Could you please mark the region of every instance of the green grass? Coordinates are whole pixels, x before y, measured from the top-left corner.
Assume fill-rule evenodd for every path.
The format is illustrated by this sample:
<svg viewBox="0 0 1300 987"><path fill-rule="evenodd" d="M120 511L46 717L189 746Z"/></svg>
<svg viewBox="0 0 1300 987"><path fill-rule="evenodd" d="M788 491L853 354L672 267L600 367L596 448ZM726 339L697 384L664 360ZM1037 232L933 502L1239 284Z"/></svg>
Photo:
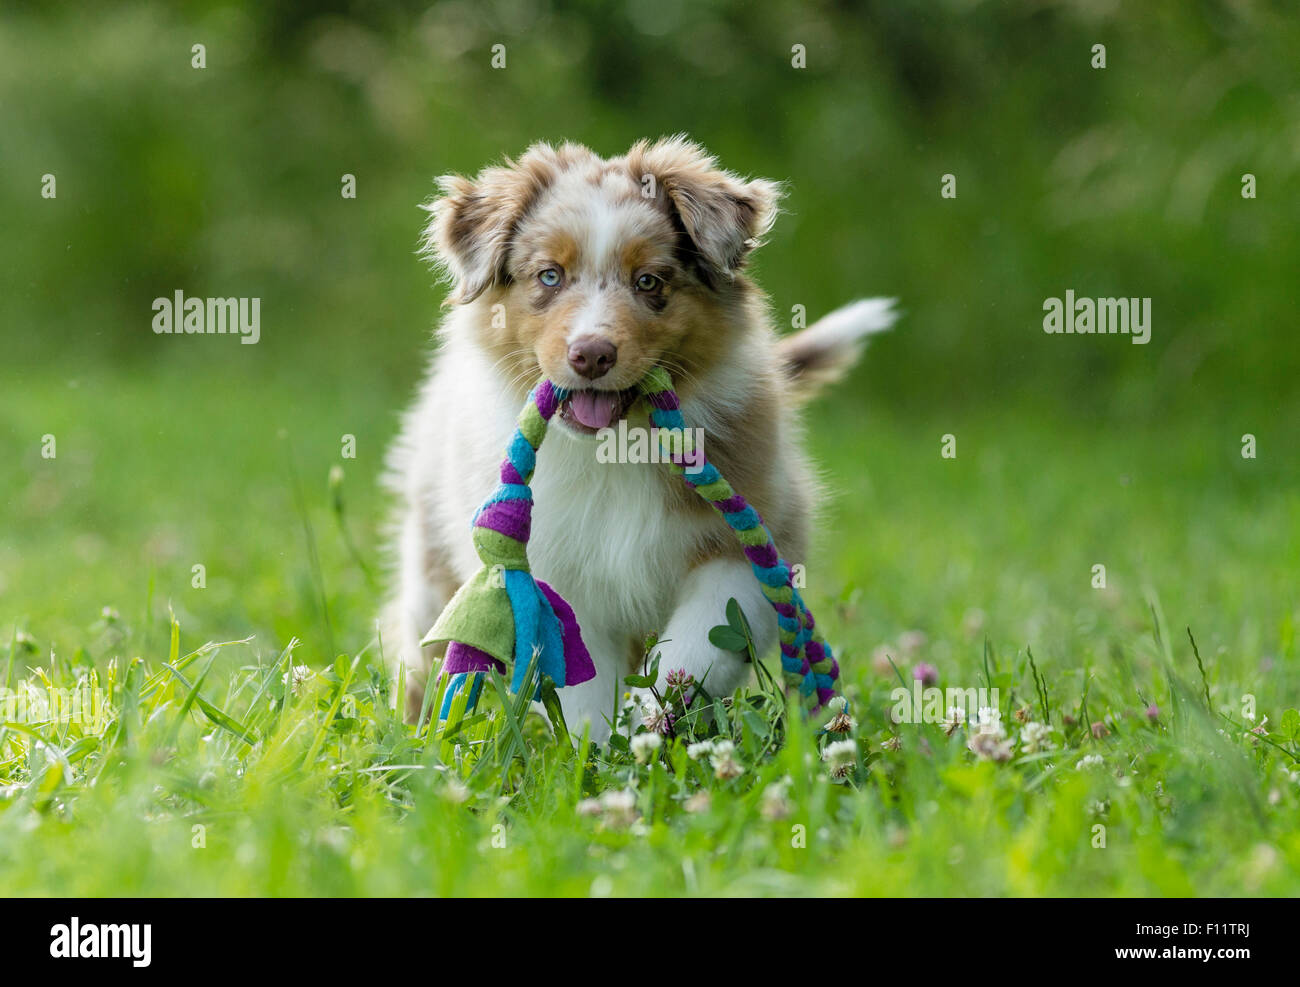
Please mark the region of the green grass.
<svg viewBox="0 0 1300 987"><path fill-rule="evenodd" d="M0 396L6 462L0 493L9 515L0 561L0 661L9 688L99 686L110 699L103 723L10 722L0 730L0 886L17 895L863 894L1290 895L1300 894L1299 769L1294 577L1300 557L1300 502L1267 421L1163 420L1158 430L1100 415L1083 420L1032 404L972 415L895 416L873 403L850 421L832 399L815 408L813 438L832 495L809 569L807 596L841 657L863 762L844 780L830 780L815 737L759 687L736 699L715 727L689 719L649 766L618 750L577 750L551 739L545 718L493 702L454 735L402 725L389 711L388 685L372 636L378 593L348 549L330 500L329 468L343 465L344 522L372 568L382 504L374 483L404 386L345 373L222 376L164 362L128 373L37 372ZM919 661L935 665L941 687L997 686L1016 751L1007 763L981 760L938 724L888 724L896 678L885 653L907 678ZM730 735L743 773L726 781L684 752L691 733ZM1024 753L1016 711L1051 724L1051 750ZM1240 459L1240 434L1259 435L1259 459ZM358 459L339 461L341 434L358 435ZM1249 698L1267 736L1247 739ZM56 434L58 458L40 459L40 436ZM957 459L939 457L944 433L957 435ZM632 803L585 801L634 788ZM207 565L207 588L191 586L193 564ZM1095 563L1106 565L1107 588L1092 588ZM313 670L293 690L291 663ZM782 800L764 791L788 777Z"/></svg>

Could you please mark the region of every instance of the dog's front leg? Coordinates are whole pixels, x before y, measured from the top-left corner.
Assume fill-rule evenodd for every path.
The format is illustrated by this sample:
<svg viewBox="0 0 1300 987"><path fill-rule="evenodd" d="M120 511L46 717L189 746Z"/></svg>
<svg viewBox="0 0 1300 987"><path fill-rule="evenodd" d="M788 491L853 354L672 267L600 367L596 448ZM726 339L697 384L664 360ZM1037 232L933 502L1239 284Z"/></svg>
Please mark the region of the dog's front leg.
<svg viewBox="0 0 1300 987"><path fill-rule="evenodd" d="M712 696L728 696L747 679L749 669L743 655L715 647L708 638L710 628L726 622L725 611L728 600L734 597L750 624L757 654L761 657L775 647L778 631L776 615L763 593L749 563L742 559L716 558L696 566L684 579L678 593L675 610L661 636L659 670L656 688L662 696L669 672L685 671Z"/></svg>
<svg viewBox="0 0 1300 987"><path fill-rule="evenodd" d="M609 628L593 621L582 626L582 634L597 672L596 676L586 682L559 690L559 697L570 734L576 739L581 736L585 723L590 723L590 739L596 744L605 744L610 736L612 723L616 721L626 687L622 679L627 673L626 644L620 644L620 636Z"/></svg>

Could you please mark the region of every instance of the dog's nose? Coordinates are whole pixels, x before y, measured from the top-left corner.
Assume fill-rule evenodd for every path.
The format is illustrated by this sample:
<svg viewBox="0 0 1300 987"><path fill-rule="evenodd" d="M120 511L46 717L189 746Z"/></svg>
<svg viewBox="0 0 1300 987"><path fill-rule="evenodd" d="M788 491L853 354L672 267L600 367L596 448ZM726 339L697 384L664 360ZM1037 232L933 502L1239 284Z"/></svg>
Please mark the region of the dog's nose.
<svg viewBox="0 0 1300 987"><path fill-rule="evenodd" d="M617 363L617 347L607 339L593 335L587 335L578 338L571 343L568 350L568 361L573 370L583 377L594 380L603 376Z"/></svg>

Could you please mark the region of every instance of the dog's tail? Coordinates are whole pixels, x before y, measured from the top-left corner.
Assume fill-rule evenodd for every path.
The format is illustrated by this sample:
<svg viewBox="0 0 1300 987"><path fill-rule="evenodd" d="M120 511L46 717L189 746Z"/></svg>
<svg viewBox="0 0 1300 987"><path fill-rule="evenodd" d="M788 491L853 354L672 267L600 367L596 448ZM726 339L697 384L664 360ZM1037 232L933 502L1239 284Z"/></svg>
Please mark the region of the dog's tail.
<svg viewBox="0 0 1300 987"><path fill-rule="evenodd" d="M801 402L809 400L825 387L843 377L857 361L869 335L889 329L898 318L894 298L872 298L859 300L832 311L804 330L780 340L777 350L791 385L791 393Z"/></svg>

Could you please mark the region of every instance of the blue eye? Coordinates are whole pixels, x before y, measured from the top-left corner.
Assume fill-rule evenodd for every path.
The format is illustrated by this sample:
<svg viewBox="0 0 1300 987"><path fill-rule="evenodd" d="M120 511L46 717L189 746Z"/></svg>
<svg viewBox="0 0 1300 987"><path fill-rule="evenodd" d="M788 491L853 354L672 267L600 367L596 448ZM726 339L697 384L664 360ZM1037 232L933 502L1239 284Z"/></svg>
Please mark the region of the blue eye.
<svg viewBox="0 0 1300 987"><path fill-rule="evenodd" d="M658 277L652 274L642 274L637 280L635 284L636 290L644 292L652 292L658 289L662 284L662 280Z"/></svg>
<svg viewBox="0 0 1300 987"><path fill-rule="evenodd" d="M538 276L539 281L545 286L550 287L555 287L559 285L562 279L562 275L559 269L555 268L547 268L540 272Z"/></svg>

